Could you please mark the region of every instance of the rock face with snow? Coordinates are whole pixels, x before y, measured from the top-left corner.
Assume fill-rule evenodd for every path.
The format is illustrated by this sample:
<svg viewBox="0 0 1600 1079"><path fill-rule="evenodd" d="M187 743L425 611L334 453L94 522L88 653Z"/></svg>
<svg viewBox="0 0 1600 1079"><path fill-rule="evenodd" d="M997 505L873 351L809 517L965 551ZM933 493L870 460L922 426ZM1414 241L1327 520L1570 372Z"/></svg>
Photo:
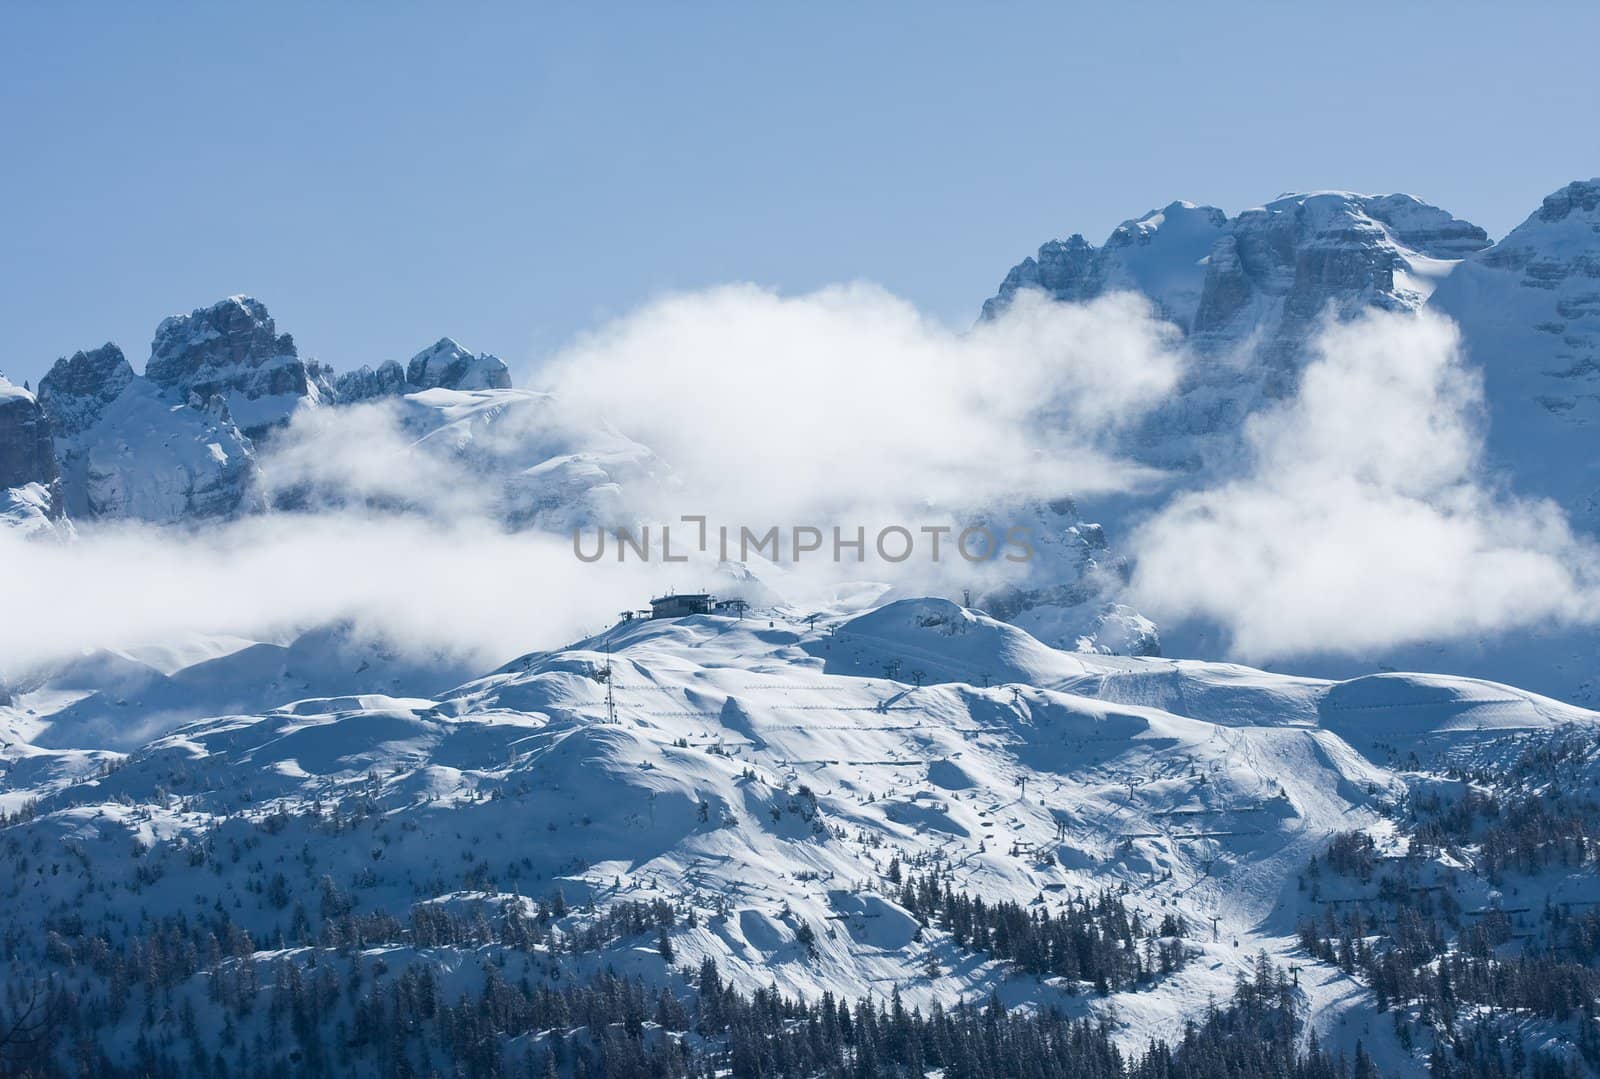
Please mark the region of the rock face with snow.
<svg viewBox="0 0 1600 1079"><path fill-rule="evenodd" d="M511 383L507 366L496 357L486 354L473 355L449 338L442 339L413 357L407 367L407 382L418 389L442 388L462 390L495 389L510 389Z"/></svg>
<svg viewBox="0 0 1600 1079"><path fill-rule="evenodd" d="M396 361L387 361L375 370L367 365L341 375L335 381L336 398L341 403L351 403L389 396L398 396L436 388L460 390L510 389L512 385L508 368L501 359L485 353L472 354L447 336L414 356L404 368Z"/></svg>
<svg viewBox="0 0 1600 1079"><path fill-rule="evenodd" d="M1556 498L1585 529L1600 529L1600 313L1600 178L1570 184L1546 198L1540 208L1496 245L1463 262L1434 292L1429 305L1459 322L1471 362L1483 369L1490 416L1489 449L1497 464L1510 469L1525 492Z"/></svg>
<svg viewBox="0 0 1600 1079"><path fill-rule="evenodd" d="M30 533L48 530L61 513L61 491L49 421L32 392L0 376L0 527L17 528Z"/></svg>
<svg viewBox="0 0 1600 1079"><path fill-rule="evenodd" d="M34 395L25 388L17 386L0 375L0 488L19 487L33 482L48 486L56 483L57 475L49 422Z"/></svg>
<svg viewBox="0 0 1600 1079"><path fill-rule="evenodd" d="M399 363L391 360L380 365L376 370L367 365L338 375L334 382L336 397L340 403L356 403L391 396L400 396L412 391L407 381L405 370Z"/></svg>
<svg viewBox="0 0 1600 1079"><path fill-rule="evenodd" d="M144 377L181 400L221 397L243 432L250 438L260 438L284 423L301 404L315 405L332 398L333 391L321 366L300 360L291 335L277 333L275 324L264 305L249 296L233 296L210 307L165 319L157 329Z"/></svg>
<svg viewBox="0 0 1600 1079"><path fill-rule="evenodd" d="M999 316L1019 290L1037 288L1062 301L1079 301L1123 289L1141 293L1186 334L1196 355L1177 399L1157 411L1134 433L1130 452L1159 467L1195 470L1229 461L1240 420L1263 403L1293 392L1307 343L1322 316L1351 317L1367 309L1414 310L1426 302L1435 285L1461 259L1489 245L1483 230L1408 195L1369 196L1340 191L1287 195L1230 219L1221 210L1178 202L1120 225L1100 249L1078 236L1045 244L1036 256L1014 267L982 310L986 319Z"/></svg>
<svg viewBox="0 0 1600 1079"><path fill-rule="evenodd" d="M17 388L17 421L0 428L16 445L7 451L19 475L42 476L36 459L41 445L50 470L44 494L16 500L16 514L45 503L78 518L127 518L165 524L225 518L266 508L256 441L270 442L298 411L432 391L510 390L507 366L494 356L470 353L447 337L419 354L405 367L391 361L374 370L367 366L334 379L326 367L300 358L290 334L280 334L264 304L248 296L235 296L206 308L164 320L157 329L144 375L137 374L118 347L112 343L59 360L41 382L38 404ZM41 412L49 422L32 426L24 440L21 417ZM543 457L522 462L520 468L548 463ZM59 492L50 498L56 472L62 477ZM20 445L31 447L25 468ZM541 481L531 478L523 485L539 489ZM423 419L419 436L432 426Z"/></svg>
<svg viewBox="0 0 1600 1079"><path fill-rule="evenodd" d="M255 464L252 444L233 422L222 393L203 399L191 388L187 401L148 378L137 376L119 348L111 344L58 361L40 383L40 402L55 431L55 451L62 478L64 504L69 515L76 518L131 518L160 524L226 517L260 507L259 496L254 492Z"/></svg>
<svg viewBox="0 0 1600 1079"><path fill-rule="evenodd" d="M1132 290L1148 296L1164 316L1187 330L1191 327L1207 278L1206 261L1216 244L1229 232L1229 222L1223 210L1180 201L1118 225L1102 248L1096 248L1080 234L1043 244L1035 257L1025 259L1008 273L997 294L983 305L984 318L998 317L1019 290L1034 288L1064 302L1082 302L1113 291Z"/></svg>

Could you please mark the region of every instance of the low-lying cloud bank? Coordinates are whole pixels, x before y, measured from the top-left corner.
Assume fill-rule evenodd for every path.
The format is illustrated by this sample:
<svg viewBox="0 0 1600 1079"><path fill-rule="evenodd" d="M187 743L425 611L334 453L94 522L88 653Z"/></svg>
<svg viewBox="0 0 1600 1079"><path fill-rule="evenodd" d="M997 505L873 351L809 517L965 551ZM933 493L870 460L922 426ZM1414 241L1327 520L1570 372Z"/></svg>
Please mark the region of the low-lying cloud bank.
<svg viewBox="0 0 1600 1079"><path fill-rule="evenodd" d="M1237 656L1255 662L1293 655L1360 652L1421 641L1468 637L1544 624L1595 621L1600 558L1592 543L1573 534L1559 506L1518 498L1485 472L1482 457L1483 400L1480 380L1465 364L1455 325L1435 315L1377 314L1323 329L1296 398L1250 419L1245 432L1251 463L1246 476L1171 498L1132 538L1134 598L1160 617L1210 619L1228 629Z"/></svg>
<svg viewBox="0 0 1600 1079"><path fill-rule="evenodd" d="M573 554L571 520L675 522L684 513L751 528L959 524L965 516L998 521L1019 502L1143 490L1168 481L1120 453L1120 436L1176 391L1187 360L1179 335L1133 295L1067 306L1024 295L999 319L957 333L879 289L859 284L792 298L744 285L664 298L584 338L543 365L532 381L543 387L480 408L468 397L446 414L399 402L302 413L263 455L266 490L298 508L189 532L86 522L72 544L37 543L0 533L6 619L0 619L0 678L51 656L206 632L276 640L299 629L345 619L403 649L466 655L488 665L598 629L657 590L715 585L713 562L583 565ZM1136 560L1130 598L1159 621L1200 618L1225 627L1238 657L1255 661L1319 653L1347 653L1596 617L1600 558L1554 505L1520 499L1485 474L1481 454L1482 396L1451 324L1435 316L1374 315L1323 330L1297 397L1248 421L1246 472L1168 497L1131 537L1110 537ZM791 599L877 595L862 582L949 595L996 585L1011 566L972 567L957 559L886 564L869 549L866 561L761 568L764 583ZM520 498L538 513L511 518Z"/></svg>
<svg viewBox="0 0 1600 1079"><path fill-rule="evenodd" d="M651 566L607 566L604 573L573 574L569 540L538 533L509 534L475 519L455 526L408 517L333 513L316 515L266 515L192 533L127 526L91 527L74 543L35 542L0 532L0 564L8 568L1 593L7 614L0 622L1 675L16 676L38 662L95 647L126 647L208 633L277 641L312 626L349 621L361 632L415 653L447 652L491 665L540 647L552 647L602 628L653 586Z"/></svg>
<svg viewBox="0 0 1600 1079"><path fill-rule="evenodd" d="M674 522L685 513L752 529L808 527L954 524L962 511L1013 500L1128 488L1151 477L1113 452L1115 433L1168 395L1183 369L1180 336L1137 297L1121 296L1072 307L1026 298L1000 319L960 332L941 326L880 288L853 284L793 298L745 285L667 297L587 336L541 366L533 390L483 407L468 397L439 410L399 401L304 411L262 451L263 487L283 511L189 532L85 521L70 545L35 544L0 533L7 610L26 613L0 621L0 679L47 657L206 632L275 640L298 629L345 619L405 650L454 652L496 662L600 628L657 591L715 585L714 559L683 566L578 562L566 523ZM878 559L869 539L866 562L765 568L788 598L876 594L855 584L861 577L944 593L994 577L955 558L893 566Z"/></svg>

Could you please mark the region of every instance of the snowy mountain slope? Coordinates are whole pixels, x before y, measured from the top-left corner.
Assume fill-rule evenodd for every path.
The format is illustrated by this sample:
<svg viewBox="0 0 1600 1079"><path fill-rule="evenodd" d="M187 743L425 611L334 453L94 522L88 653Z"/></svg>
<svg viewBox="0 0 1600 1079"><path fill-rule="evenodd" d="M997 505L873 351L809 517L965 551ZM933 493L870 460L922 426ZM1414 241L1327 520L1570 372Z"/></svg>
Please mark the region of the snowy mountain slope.
<svg viewBox="0 0 1600 1079"><path fill-rule="evenodd" d="M1113 548L1125 542L1132 527L1177 492L1247 472L1240 436L1248 417L1259 415L1295 384L1305 345L1325 312L1344 318L1369 309L1440 312L1458 321L1468 372L1484 376L1485 490L1519 498L1549 498L1581 535L1595 533L1600 496L1596 459L1587 434L1596 396L1584 387L1591 375L1595 265L1600 263L1600 230L1594 182L1578 181L1552 194L1526 222L1493 246L1478 228L1409 196L1366 196L1329 192L1284 197L1231 219L1180 203L1125 224L1099 249L1078 240L1052 244L1014 270L984 310L995 313L1021 288L1037 287L1064 298L1084 298L1120 286L1146 293L1187 335L1195 355L1179 395L1141 422L1124 447L1134 457L1169 470L1168 483L1152 493L1085 503ZM1517 633L1414 641L1356 655L1303 656L1300 670L1340 679L1380 669L1447 670L1523 685L1584 705L1599 702L1592 661L1597 635L1580 625L1534 625ZM1161 626L1163 652L1200 657L1225 655L1228 637L1215 626L1194 622ZM1048 625L1021 617L1022 623L1049 636ZM1103 598L1114 605L1120 597L1113 587ZM1195 257L1212 232L1211 249Z"/></svg>
<svg viewBox="0 0 1600 1079"><path fill-rule="evenodd" d="M166 671L150 650L100 650L16 679L9 707L0 707L0 731L43 748L129 751L176 727L206 716L264 710L292 698L362 691L408 696L433 693L457 684L470 673L462 663L442 656L425 662L402 654L384 642L363 638L346 626L332 626L302 634L284 644L235 639L220 641L221 653Z"/></svg>
<svg viewBox="0 0 1600 1079"><path fill-rule="evenodd" d="M1578 525L1591 532L1600 527L1600 458L1593 435L1600 417L1600 179L1574 182L1547 197L1537 211L1493 247L1466 260L1440 285L1428 305L1458 321L1473 362L1483 370L1489 412L1488 447L1497 464L1511 471L1520 490L1558 500Z"/></svg>
<svg viewBox="0 0 1600 1079"><path fill-rule="evenodd" d="M1237 667L1057 652L1015 628L940 600L912 600L805 628L776 611L742 621L713 617L625 624L567 649L530 655L433 698L367 695L315 699L186 725L121 759L25 743L0 749L0 807L28 810L4 831L12 875L1 890L14 916L65 934L100 934L114 948L146 920L213 909L265 946L261 959L298 955L348 911L417 923L416 904L499 921L506 910L561 892L567 910L556 923L571 935L625 901L664 900L685 916L669 934L674 961L694 968L705 957L741 985L853 997L897 988L909 1005L988 996L1106 1014L1127 1046L1176 1034L1252 964L1258 948L1304 967L1303 992L1321 1036L1351 1050L1357 1038L1391 1064L1419 1066L1376 1021L1369 991L1296 952L1295 927L1308 905L1294 878L1336 831L1393 831L1386 809L1406 796L1407 779L1388 762L1416 747L1477 755L1530 733L1595 729L1600 717L1501 687L1411 676L1344 684L1291 679ZM1044 911L1112 887L1150 924L1180 914L1191 960L1143 988L1099 998L1057 978L1036 979L914 920L889 876L935 871L963 891ZM541 946L509 953L509 978L571 976L607 963L661 985L672 981L653 931L570 956ZM414 952L412 930L359 947L354 954L477 970L473 947ZM133 1036L135 1011L106 1037Z"/></svg>
<svg viewBox="0 0 1600 1079"><path fill-rule="evenodd" d="M13 529L19 534L43 537L59 537L72 534L71 524L62 517L57 488L34 482L17 487L0 489L0 528Z"/></svg>
<svg viewBox="0 0 1600 1079"><path fill-rule="evenodd" d="M255 467L253 445L233 421L222 396L183 401L152 380L135 375L119 347L109 344L59 360L40 382L40 400L55 433L55 453L60 465L66 512L74 518L130 518L158 523L190 522L226 517L260 508L260 498L253 490Z"/></svg>

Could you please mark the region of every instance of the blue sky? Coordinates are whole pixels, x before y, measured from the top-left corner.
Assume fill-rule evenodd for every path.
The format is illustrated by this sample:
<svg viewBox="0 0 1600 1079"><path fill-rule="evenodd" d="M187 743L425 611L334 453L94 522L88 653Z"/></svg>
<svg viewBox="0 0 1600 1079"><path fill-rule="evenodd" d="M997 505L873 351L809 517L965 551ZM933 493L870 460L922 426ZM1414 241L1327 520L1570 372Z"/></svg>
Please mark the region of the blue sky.
<svg viewBox="0 0 1600 1079"><path fill-rule="evenodd" d="M305 352L342 368L407 356L445 333L522 367L658 292L743 280L795 292L850 278L875 280L952 325L970 320L1010 265L1048 238L1080 230L1097 243L1119 221L1180 197L1236 210L1308 186L1411 191L1502 234L1567 180L1600 172L1593 125L1600 96L1593 55L1600 13L1590 4L811 5L278 5L7 5L0 15L0 205L4 206L0 279L0 371L35 381L56 356L112 338L142 367L156 321L239 291L260 296Z"/></svg>

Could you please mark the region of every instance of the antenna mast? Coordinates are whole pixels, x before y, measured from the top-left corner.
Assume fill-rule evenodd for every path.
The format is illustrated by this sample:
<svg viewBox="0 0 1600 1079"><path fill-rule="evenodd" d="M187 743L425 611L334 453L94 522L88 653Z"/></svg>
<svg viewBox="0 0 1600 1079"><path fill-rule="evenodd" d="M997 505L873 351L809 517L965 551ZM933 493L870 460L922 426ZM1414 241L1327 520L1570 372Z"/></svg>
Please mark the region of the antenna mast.
<svg viewBox="0 0 1600 1079"><path fill-rule="evenodd" d="M616 724L616 711L613 688L613 670L609 645L609 637L605 642L605 654L606 658L605 679L607 689L606 700L608 723Z"/></svg>

